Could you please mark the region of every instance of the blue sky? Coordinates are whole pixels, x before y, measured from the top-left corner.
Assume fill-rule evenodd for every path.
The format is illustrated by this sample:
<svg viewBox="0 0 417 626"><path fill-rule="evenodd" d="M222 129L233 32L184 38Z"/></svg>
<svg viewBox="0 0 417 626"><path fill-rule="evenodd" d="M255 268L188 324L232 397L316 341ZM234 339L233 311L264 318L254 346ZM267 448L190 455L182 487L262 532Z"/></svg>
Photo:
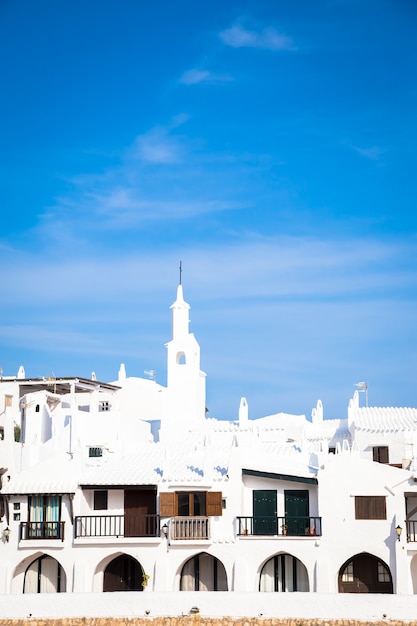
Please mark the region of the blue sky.
<svg viewBox="0 0 417 626"><path fill-rule="evenodd" d="M183 0L76 0L57 2L50 0L0 0L1 151L0 186L1 217L0 244L2 299L0 318L0 362L4 375L15 375L22 363L28 376L90 376L93 370L100 381L115 381L120 363L126 363L127 375L144 376L144 370L156 369L158 382L166 384L166 343L170 338L170 306L175 298L181 259L185 299L191 304L191 328L200 343L210 417L236 419L241 395L248 399L250 418L282 411L309 415L320 397L326 418L345 417L356 382L368 382L370 405L417 406L417 306L416 173L417 105L417 4L412 0L212 0L208 3Z"/></svg>

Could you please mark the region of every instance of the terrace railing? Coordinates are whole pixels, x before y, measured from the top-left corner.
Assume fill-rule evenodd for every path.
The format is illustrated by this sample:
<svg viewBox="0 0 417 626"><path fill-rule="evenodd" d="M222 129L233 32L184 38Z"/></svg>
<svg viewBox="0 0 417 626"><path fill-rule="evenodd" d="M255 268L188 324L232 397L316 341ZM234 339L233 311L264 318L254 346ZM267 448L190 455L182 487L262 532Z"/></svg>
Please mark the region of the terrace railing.
<svg viewBox="0 0 417 626"><path fill-rule="evenodd" d="M160 522L159 515L154 514L146 515L137 515L121 514L119 515L76 516L74 526L75 538L86 537L155 537L160 536Z"/></svg>
<svg viewBox="0 0 417 626"><path fill-rule="evenodd" d="M239 516L237 519L237 535L242 536L252 535L275 536L321 536L322 530L321 517L313 516L287 516L283 517L261 516L252 517L244 516Z"/></svg>
<svg viewBox="0 0 417 626"><path fill-rule="evenodd" d="M57 521L49 522L51 521L34 522L28 521L26 522L21 522L19 530L20 536L19 535L20 540L39 539L43 540L58 539L64 542L64 534L65 522L61 521Z"/></svg>
<svg viewBox="0 0 417 626"><path fill-rule="evenodd" d="M204 516L179 516L171 519L170 526L170 540L204 540L209 539L209 518Z"/></svg>
<svg viewBox="0 0 417 626"><path fill-rule="evenodd" d="M406 536L407 542L416 542L417 540L417 521L407 520L406 523Z"/></svg>

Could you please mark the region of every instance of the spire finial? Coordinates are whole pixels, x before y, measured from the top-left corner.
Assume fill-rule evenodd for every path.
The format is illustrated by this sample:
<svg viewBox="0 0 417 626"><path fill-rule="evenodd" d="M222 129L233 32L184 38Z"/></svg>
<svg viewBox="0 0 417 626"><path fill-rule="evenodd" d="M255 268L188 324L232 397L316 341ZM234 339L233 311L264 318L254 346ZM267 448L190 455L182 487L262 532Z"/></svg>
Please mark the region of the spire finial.
<svg viewBox="0 0 417 626"><path fill-rule="evenodd" d="M183 284L182 283L182 261L180 261L179 268L179 285Z"/></svg>

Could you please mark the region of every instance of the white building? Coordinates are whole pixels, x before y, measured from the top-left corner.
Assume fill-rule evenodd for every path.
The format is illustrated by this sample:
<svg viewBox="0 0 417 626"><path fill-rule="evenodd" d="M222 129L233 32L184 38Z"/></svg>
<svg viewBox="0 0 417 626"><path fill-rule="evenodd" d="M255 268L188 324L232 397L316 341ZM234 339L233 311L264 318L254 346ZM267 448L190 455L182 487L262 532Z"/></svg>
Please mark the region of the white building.
<svg viewBox="0 0 417 626"><path fill-rule="evenodd" d="M28 379L21 367L17 376L0 379L0 466L2 503L0 527L0 593L139 591L319 592L324 593L364 592L404 594L417 594L417 464L416 459L417 409L360 407L358 391L350 401L346 419L325 420L320 400L310 417L280 413L251 420L246 400L242 398L234 422L205 418L205 374L200 369L200 348L189 328L189 308L180 285L172 309L172 336L167 346L168 372L166 388L154 381L127 376L123 364L116 382L106 383L82 378Z"/></svg>

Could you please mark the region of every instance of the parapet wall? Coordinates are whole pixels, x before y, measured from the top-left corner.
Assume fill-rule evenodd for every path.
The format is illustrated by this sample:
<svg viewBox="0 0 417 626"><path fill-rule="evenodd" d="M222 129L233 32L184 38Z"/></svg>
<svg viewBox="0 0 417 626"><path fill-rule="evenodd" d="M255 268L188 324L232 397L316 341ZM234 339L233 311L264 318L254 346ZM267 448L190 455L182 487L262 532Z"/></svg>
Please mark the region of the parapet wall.
<svg viewBox="0 0 417 626"><path fill-rule="evenodd" d="M375 594L277 593L202 592L145 592L10 594L0 595L0 626L20 626L23 622L29 626L238 626L363 626L371 624L378 626L417 626L417 595Z"/></svg>

